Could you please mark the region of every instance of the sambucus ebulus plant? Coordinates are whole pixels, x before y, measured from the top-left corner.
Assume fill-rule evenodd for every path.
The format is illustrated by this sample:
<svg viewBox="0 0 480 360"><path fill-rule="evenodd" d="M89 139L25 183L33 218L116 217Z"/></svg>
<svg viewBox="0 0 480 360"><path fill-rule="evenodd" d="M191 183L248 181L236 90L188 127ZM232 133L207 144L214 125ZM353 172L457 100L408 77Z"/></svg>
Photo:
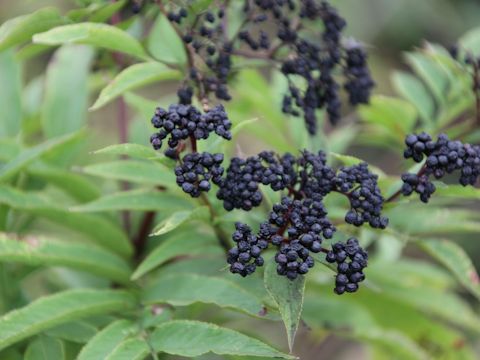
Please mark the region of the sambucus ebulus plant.
<svg viewBox="0 0 480 360"><path fill-rule="evenodd" d="M383 43L370 35L381 23L375 18L367 32L356 32L359 6L316 0L177 0L77 0L79 7L64 14L50 7L5 22L0 28L0 228L0 358L101 359L196 357L212 352L217 355L292 359L292 353L308 360L311 347L303 334L316 341L332 333L342 349L350 345L340 337L356 340L378 358L421 359L471 359L479 321L475 306L479 296L477 271L464 250L453 241L479 233L474 199L478 198L477 184L480 173L480 77L479 30L470 31L448 50L432 43L406 55L411 72L395 72L391 83L400 97L377 95L385 85L377 64L383 64ZM101 128L85 122L88 97L101 89L91 111L104 107L103 119L116 118L117 122ZM278 328L277 318L284 321L290 353L268 346ZM108 146L112 127L121 143ZM349 31L373 46L366 46L345 34ZM140 94L133 91L148 84L155 85ZM322 347L319 356L335 358ZM247 329L248 336L229 328ZM297 329L302 332L294 348Z"/></svg>

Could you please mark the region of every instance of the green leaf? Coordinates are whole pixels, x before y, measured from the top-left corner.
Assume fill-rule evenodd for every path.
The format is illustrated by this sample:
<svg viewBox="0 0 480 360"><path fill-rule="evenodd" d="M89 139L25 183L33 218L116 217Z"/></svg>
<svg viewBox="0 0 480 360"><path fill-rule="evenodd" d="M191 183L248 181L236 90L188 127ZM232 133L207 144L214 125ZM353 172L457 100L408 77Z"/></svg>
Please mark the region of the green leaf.
<svg viewBox="0 0 480 360"><path fill-rule="evenodd" d="M470 329L476 332L480 332L480 323L478 317L467 304L454 294L450 292L430 288L416 284L410 284L406 285L400 284L394 284L383 282L378 282L381 289L384 294L410 305L425 312L441 318L459 326Z"/></svg>
<svg viewBox="0 0 480 360"><path fill-rule="evenodd" d="M90 16L88 20L91 22L100 22L98 23L104 22L112 17L115 13L120 12L125 5L126 4L126 0L118 0L113 3L109 4L108 3L105 5L101 7Z"/></svg>
<svg viewBox="0 0 480 360"><path fill-rule="evenodd" d="M97 215L72 213L62 208L55 205L50 199L46 199L34 193L25 193L7 186L0 186L0 203L3 203L15 209L20 210L42 217L66 227L77 231L88 236L98 244L124 256L130 256L133 251L129 239L121 229L113 223Z"/></svg>
<svg viewBox="0 0 480 360"><path fill-rule="evenodd" d="M85 44L107 49L131 55L148 61L148 56L145 52L142 46L136 39L126 32L113 26L99 23L83 23L60 26L45 32L35 35L33 38L34 43L50 45L59 45L75 43L80 44Z"/></svg>
<svg viewBox="0 0 480 360"><path fill-rule="evenodd" d="M26 360L61 360L66 359L65 349L62 341L57 339L52 338L47 336L41 336L40 338L30 343L25 353L24 358Z"/></svg>
<svg viewBox="0 0 480 360"><path fill-rule="evenodd" d="M192 274L171 274L166 276L162 276L146 287L143 292L142 301L147 304L166 303L176 306L186 306L198 302L217 305L217 306L235 309L258 317L264 306L257 297L229 280L217 277L204 276Z"/></svg>
<svg viewBox="0 0 480 360"><path fill-rule="evenodd" d="M300 276L292 281L284 277L278 275L276 269L276 264L271 258L266 267L264 277L264 284L266 289L277 305L286 329L290 351L292 350L295 337L297 331L301 316L304 298L305 284L305 276Z"/></svg>
<svg viewBox="0 0 480 360"><path fill-rule="evenodd" d="M80 136L83 136L83 132L77 132L79 133L70 134L48 140L38 145L24 150L4 166L0 168L0 181L4 181L9 179L16 174L33 161L43 156L68 143L77 141Z"/></svg>
<svg viewBox="0 0 480 360"><path fill-rule="evenodd" d="M437 189L435 193L435 196L451 197L459 199L471 200L476 199L480 199L480 189L470 186L465 186L449 184L450 185L437 186Z"/></svg>
<svg viewBox="0 0 480 360"><path fill-rule="evenodd" d="M177 320L164 323L157 327L150 338L150 345L158 352L163 352L174 355L189 357L196 357L211 352L220 355L231 355L272 357L288 359L294 359L295 357L285 354L256 339L249 337L231 329L223 328L213 324L195 321L181 320Z"/></svg>
<svg viewBox="0 0 480 360"><path fill-rule="evenodd" d="M51 28L65 23L66 21L61 17L57 8L52 7L50 8L44 8L30 14L17 17L7 21L0 26L0 52L15 45L29 41L34 34L45 31Z"/></svg>
<svg viewBox="0 0 480 360"><path fill-rule="evenodd" d="M167 233L175 229L183 224L188 221L197 220L204 220L208 219L210 213L207 206L202 206L192 210L187 210L175 212L155 227L151 235L162 235Z"/></svg>
<svg viewBox="0 0 480 360"><path fill-rule="evenodd" d="M479 276L472 262L472 261L463 249L455 243L447 240L423 240L416 243L416 244L431 256L445 266L458 280L461 284L475 296L480 300L480 283Z"/></svg>
<svg viewBox="0 0 480 360"><path fill-rule="evenodd" d="M4 315L0 319L0 349L4 348L36 334L60 324L79 319L100 314L105 314L119 311L123 312L131 309L135 307L135 303L133 297L124 291L110 290L68 290L36 300L24 307L10 312Z"/></svg>
<svg viewBox="0 0 480 360"><path fill-rule="evenodd" d="M100 191L96 185L89 180L88 180L83 176L64 169L49 165L45 164L36 164L28 167L27 171L31 176L39 178L47 182L51 185L57 186L69 194L75 199L81 202L90 201L99 197L100 195Z"/></svg>
<svg viewBox="0 0 480 360"><path fill-rule="evenodd" d="M129 282L130 268L128 264L121 258L105 250L89 245L79 243L54 241L35 237L30 237L20 240L5 236L0 234L0 262L16 262L36 266L62 266L95 274L124 284Z"/></svg>
<svg viewBox="0 0 480 360"><path fill-rule="evenodd" d="M169 169L157 163L132 160L122 160L95 164L86 166L81 169L84 173L104 178L118 180L129 181L135 183L155 185L170 185L175 182L175 177Z"/></svg>
<svg viewBox="0 0 480 360"><path fill-rule="evenodd" d="M117 155L123 155L131 157L140 159L161 158L156 151L151 148L152 147L131 143L124 143L122 144L117 144L111 145L101 149L94 151L94 154Z"/></svg>
<svg viewBox="0 0 480 360"><path fill-rule="evenodd" d="M177 209L183 209L192 207L193 203L177 196L172 195L162 191L140 190L133 190L120 192L110 195L103 196L92 202L73 207L70 209L75 212L92 212L107 211L130 210L148 211L151 210L160 210L173 211Z"/></svg>
<svg viewBox="0 0 480 360"><path fill-rule="evenodd" d="M408 63L422 79L436 98L436 99L440 101L446 97L448 85L448 78L444 69L443 69L425 54L418 52L413 53L408 53L405 55Z"/></svg>
<svg viewBox="0 0 480 360"><path fill-rule="evenodd" d="M172 25L163 14L159 14L152 29L148 39L148 51L157 59L168 63L183 64L185 63L187 59L184 46L182 41L179 37Z"/></svg>
<svg viewBox="0 0 480 360"><path fill-rule="evenodd" d="M150 84L161 81L178 79L181 77L181 73L177 70L173 70L163 64L156 62L144 62L146 63L135 64L127 68L118 74L101 92L94 104L90 107L90 111L99 109L100 108L114 99L128 91Z"/></svg>
<svg viewBox="0 0 480 360"><path fill-rule="evenodd" d="M430 358L426 352L417 344L407 336L397 331L381 329L369 328L355 334L356 338L376 345L383 349L387 352L392 359L415 360L426 360Z"/></svg>
<svg viewBox="0 0 480 360"><path fill-rule="evenodd" d="M12 52L7 51L3 52L0 52L0 82L3 86L0 86L0 107L2 109L2 118L0 122L0 137L13 136L17 134L21 128L22 114L21 91L21 69L19 63L15 61L14 57Z"/></svg>
<svg viewBox="0 0 480 360"><path fill-rule="evenodd" d="M150 348L145 339L141 338L131 338L120 343L104 360L141 360L145 359L150 352Z"/></svg>
<svg viewBox="0 0 480 360"><path fill-rule="evenodd" d="M84 321L74 321L57 326L46 331L46 334L49 336L58 338L72 342L77 343L84 344L88 342L91 338L97 334L97 328Z"/></svg>
<svg viewBox="0 0 480 360"><path fill-rule="evenodd" d="M409 102L396 98L381 96L372 97L369 105L360 107L360 115L363 120L376 126L380 126L389 132L389 134L403 144L404 137L413 127L416 121L417 114L415 109Z"/></svg>
<svg viewBox="0 0 480 360"><path fill-rule="evenodd" d="M476 56L480 55L480 27L477 27L465 33L458 41L458 44L460 49L464 49Z"/></svg>
<svg viewBox="0 0 480 360"><path fill-rule="evenodd" d="M202 12L208 9L208 8L211 4L213 0L197 0L190 5L191 10L193 14L197 14Z"/></svg>
<svg viewBox="0 0 480 360"><path fill-rule="evenodd" d="M434 101L421 81L411 74L403 72L395 72L393 75L393 83L397 91L407 100L414 105L422 119L428 124L434 120L434 113L435 105Z"/></svg>
<svg viewBox="0 0 480 360"><path fill-rule="evenodd" d="M150 253L137 268L132 276L132 280L136 280L155 268L161 265L170 259L183 254L193 255L200 254L211 254L213 248L219 252L221 251L216 244L216 238L211 235L196 234L194 236L189 232L185 232L174 236L163 242Z"/></svg>
<svg viewBox="0 0 480 360"><path fill-rule="evenodd" d="M83 347L78 356L77 360L91 360L106 359L111 352L126 339L137 331L137 328L134 324L127 320L119 320L112 323L99 332Z"/></svg>
<svg viewBox="0 0 480 360"><path fill-rule="evenodd" d="M78 46L64 46L57 50L53 56L49 64L46 75L45 84L45 92L42 109L42 122L45 133L48 138L58 136L76 131L85 125L88 94L87 84L90 67L93 59L94 53L91 47Z"/></svg>

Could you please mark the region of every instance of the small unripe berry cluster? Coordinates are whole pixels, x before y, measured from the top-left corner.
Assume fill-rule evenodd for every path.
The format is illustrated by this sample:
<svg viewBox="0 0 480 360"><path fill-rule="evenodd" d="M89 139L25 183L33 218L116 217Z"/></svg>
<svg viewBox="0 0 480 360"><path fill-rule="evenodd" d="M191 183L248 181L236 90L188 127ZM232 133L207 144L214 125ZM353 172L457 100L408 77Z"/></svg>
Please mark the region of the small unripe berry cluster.
<svg viewBox="0 0 480 360"><path fill-rule="evenodd" d="M370 172L367 163L360 163L360 164L348 167L341 168L338 173L335 179L335 185L340 192L348 194L351 206L351 210L346 214L345 221L356 226L360 226L367 223L374 228L379 228L384 229L388 224L388 218L381 216L381 212L383 207L384 199L377 184L378 176Z"/></svg>
<svg viewBox="0 0 480 360"><path fill-rule="evenodd" d="M164 140L168 137L168 145L170 149L176 148L180 142L192 137L197 140L208 138L210 133L214 132L218 135L228 140L231 139L230 129L232 125L222 105L217 106L203 114L196 108L190 105L172 104L167 110L162 108L157 108L151 121L154 127L160 130L151 136L150 140L153 148L157 150L161 148Z"/></svg>
<svg viewBox="0 0 480 360"><path fill-rule="evenodd" d="M456 171L460 171L459 182L462 186L474 185L480 175L480 146L449 140L448 136L444 134L439 135L437 141L433 141L430 135L423 133L417 135L411 134L406 137L405 142L407 148L404 153L405 158L411 158L417 162L421 162L426 156L426 160L419 174L403 174L402 179L404 183L401 190L402 194L407 196L416 191L420 196L421 201L426 203L435 191L435 186L430 180L430 176L439 179L443 178L446 174L450 174Z"/></svg>
<svg viewBox="0 0 480 360"><path fill-rule="evenodd" d="M362 270L367 267L368 259L368 254L358 245L358 240L354 238L351 238L345 243L340 242L333 244L332 249L326 254L326 260L330 263L337 263L336 285L334 289L335 293L340 295L346 292L356 292L359 286L358 284L364 280L365 276Z"/></svg>
<svg viewBox="0 0 480 360"><path fill-rule="evenodd" d="M235 247L229 250L227 260L228 264L230 264L230 271L244 277L251 274L255 271L257 266L262 266L264 262L261 252L267 248L268 244L265 240L259 238L254 234L253 234L251 229L248 225L236 222L235 226L237 230L232 234L232 238L236 245Z"/></svg>
<svg viewBox="0 0 480 360"><path fill-rule="evenodd" d="M222 166L223 158L223 154L219 153L215 154L205 153L191 153L184 156L181 164L175 168L176 181L183 191L194 197L200 196L201 192L208 192L211 187L210 181L217 185L221 182L224 170Z"/></svg>

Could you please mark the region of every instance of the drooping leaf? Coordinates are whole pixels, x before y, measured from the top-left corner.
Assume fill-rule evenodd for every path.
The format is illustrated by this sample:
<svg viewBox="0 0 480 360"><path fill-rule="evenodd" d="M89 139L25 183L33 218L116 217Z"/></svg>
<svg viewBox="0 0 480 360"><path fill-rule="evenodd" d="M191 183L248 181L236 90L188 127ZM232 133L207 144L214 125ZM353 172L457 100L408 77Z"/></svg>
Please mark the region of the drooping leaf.
<svg viewBox="0 0 480 360"><path fill-rule="evenodd" d="M137 268L131 278L135 280L141 277L150 271L164 263L170 259L183 254L193 255L204 254L211 254L213 251L218 253L222 251L216 245L216 240L212 235L200 234L195 234L195 236L188 232L186 232L171 237L163 242L150 253Z"/></svg>
<svg viewBox="0 0 480 360"><path fill-rule="evenodd" d="M51 201L40 196L34 193L25 193L7 186L0 186L0 204L3 203L13 208L42 217L66 227L77 231L88 236L100 246L107 248L121 255L128 256L132 254L132 247L128 238L120 228L110 221L97 215L73 213L56 205Z"/></svg>
<svg viewBox="0 0 480 360"><path fill-rule="evenodd" d="M130 267L123 259L105 250L90 245L86 245L79 243L54 241L35 237L30 237L23 239L15 239L11 237L0 234L0 262L16 262L36 266L64 266L70 268L88 272L122 283L128 283L130 274Z"/></svg>
<svg viewBox="0 0 480 360"><path fill-rule="evenodd" d="M120 192L110 195L106 195L88 203L72 207L71 210L75 212L92 212L107 211L130 210L135 210L144 211L155 210L174 211L180 209L190 208L193 204L188 200L163 191L147 190L133 190Z"/></svg>
<svg viewBox="0 0 480 360"><path fill-rule="evenodd" d="M60 26L45 32L35 35L33 38L34 43L50 45L59 45L75 43L80 44L85 44L120 52L134 56L148 61L148 56L140 43L136 39L126 32L116 27L110 25L98 23L83 23Z"/></svg>
<svg viewBox="0 0 480 360"><path fill-rule="evenodd" d="M66 20L61 17L57 8L50 7L48 8L44 8L30 14L17 17L7 21L0 26L0 52L15 45L29 41L34 34L44 31L56 26L66 23Z"/></svg>
<svg viewBox="0 0 480 360"><path fill-rule="evenodd" d="M13 136L17 134L21 128L22 114L21 91L21 69L19 63L15 61L14 57L12 52L8 51L0 52L0 82L3 86L0 86L0 107L2 110L2 117L0 123L0 137Z"/></svg>
<svg viewBox="0 0 480 360"><path fill-rule="evenodd" d="M29 344L24 356L24 360L50 360L54 359L62 360L66 359L66 355L64 345L62 341L57 339L52 338L47 336L43 336Z"/></svg>
<svg viewBox="0 0 480 360"><path fill-rule="evenodd" d="M203 220L208 219L209 211L207 207L203 206L192 210L186 210L174 212L173 214L164 220L153 229L152 234L157 236L165 234L175 229L183 224L188 221L197 220Z"/></svg>
<svg viewBox="0 0 480 360"><path fill-rule="evenodd" d="M137 326L129 321L127 320L119 320L112 323L99 332L83 347L78 356L77 360L89 360L106 359L111 352L115 350L115 348L127 338L132 335L137 331Z"/></svg>
<svg viewBox="0 0 480 360"><path fill-rule="evenodd" d="M88 290L69 290L41 298L20 309L11 311L0 318L0 349L4 348L38 333L63 323L99 314L104 314L132 309L135 305L135 301L131 295L124 291L110 290Z"/></svg>
<svg viewBox="0 0 480 360"><path fill-rule="evenodd" d="M267 264L264 275L264 283L266 289L277 305L286 329L289 347L292 350L295 337L297 331L301 316L304 298L305 284L305 276L300 276L292 281L283 276L278 276L276 269L276 264L272 259Z"/></svg>
<svg viewBox="0 0 480 360"><path fill-rule="evenodd" d="M24 150L13 159L2 167L0 169L0 181L9 179L20 171L26 166L35 160L50 152L54 151L55 149L64 145L67 143L76 141L81 136L83 136L83 132L77 132L79 133L70 134L51 139L33 147Z"/></svg>
<svg viewBox="0 0 480 360"><path fill-rule="evenodd" d="M224 278L196 275L194 274L171 274L166 276L162 276L146 287L143 291L142 299L146 304L166 303L176 306L186 306L197 302L213 304L223 307L232 308L255 316L259 315L264 306L254 294L250 293L234 283Z"/></svg>
<svg viewBox="0 0 480 360"><path fill-rule="evenodd" d="M160 324L150 337L150 342L155 351L181 356L190 357L196 357L211 352L221 355L262 356L289 359L294 359L295 357L285 354L258 340L247 336L231 329L223 328L213 324L196 321L180 320L176 320Z"/></svg>
<svg viewBox="0 0 480 360"><path fill-rule="evenodd" d="M175 182L175 177L169 169L157 163L132 160L125 160L123 161L115 161L95 164L86 166L82 168L82 171L87 174L109 179L120 180L143 184L158 185L169 185Z"/></svg>
<svg viewBox="0 0 480 360"><path fill-rule="evenodd" d="M169 63L185 64L187 58L185 53L185 49L183 43L170 22L163 14L159 14L152 29L148 39L148 48L151 54L157 59Z"/></svg>
<svg viewBox="0 0 480 360"><path fill-rule="evenodd" d="M480 281L479 276L470 258L462 248L453 242L446 240L423 240L417 242L417 245L445 266L458 280L461 284L475 296L480 300Z"/></svg>
<svg viewBox="0 0 480 360"><path fill-rule="evenodd" d="M45 81L45 92L42 109L42 122L45 133L48 138L67 134L78 130L85 125L88 92L87 85L88 75L94 53L91 47L74 45L62 47L56 51L49 64L47 69Z"/></svg>
<svg viewBox="0 0 480 360"><path fill-rule="evenodd" d="M124 143L122 144L117 144L111 145L101 149L95 151L94 154L119 155L125 155L133 158L144 159L148 159L153 158L160 157L157 152L150 147L138 144L132 143Z"/></svg>
<svg viewBox="0 0 480 360"><path fill-rule="evenodd" d="M181 75L179 71L170 69L167 66L157 62L146 62L133 65L127 68L117 75L101 92L95 103L91 106L89 110L96 110L128 91L153 83L165 80L171 80L180 78Z"/></svg>

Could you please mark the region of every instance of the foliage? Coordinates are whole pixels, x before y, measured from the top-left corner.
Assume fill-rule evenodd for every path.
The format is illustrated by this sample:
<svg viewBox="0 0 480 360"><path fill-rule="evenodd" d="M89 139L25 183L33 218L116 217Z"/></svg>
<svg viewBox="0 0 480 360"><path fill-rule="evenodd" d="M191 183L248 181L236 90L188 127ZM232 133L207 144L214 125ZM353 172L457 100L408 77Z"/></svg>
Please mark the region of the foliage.
<svg viewBox="0 0 480 360"><path fill-rule="evenodd" d="M267 187L262 188L265 207L227 213L212 191L199 199L188 196L175 184L174 161L152 149L148 143L151 116L158 104L167 108L173 96L167 90L145 97L144 87L163 89L173 83L176 87L189 65L179 36L156 3L145 3L139 15L132 14L126 1L81 1L78 8L62 15L56 8L47 8L5 22L0 28L0 208L0 359L157 359L171 356L196 357L210 352L232 360L238 357L295 358L294 336L309 327L315 340L332 335L360 342L378 358L413 359L476 359L472 345L480 332L480 287L478 275L467 253L454 241L461 235L476 236L480 231L479 216L469 205L480 197L479 189L435 181L437 190L427 206L412 198L399 198L400 172L418 171L419 165L410 169L402 158L405 137L412 132L446 133L452 138L479 143L477 96L472 90L472 77L465 65L453 59L444 47L430 43L404 56L411 71L395 71L391 79L398 96L375 95L358 110L359 121L353 125L343 121L334 129L324 120L318 120L319 135L307 136L302 119L290 118L281 111L282 97L290 85L267 59L237 61L230 88L233 100L224 104L231 121L233 141L227 142L213 136L198 144L198 151L250 154L250 144L276 151L298 153L298 149L325 150L331 162L352 166L362 161L346 152L354 145L394 154L395 166L383 171L375 159L369 168L379 177L378 185L385 198L392 198L383 211L391 221L386 230L353 227L343 221L349 207L343 198L334 195L327 200L329 218L337 227L335 241L356 237L370 252L366 284L357 293L338 296L332 292L335 273L323 254L314 256L318 265L293 282L276 275L273 252L264 254L266 266L245 280L227 272L224 247L233 245L229 238L237 221L258 225L280 197ZM109 134L101 141L90 118L107 117L109 105L115 106L120 122L110 126L120 131L120 144ZM27 66L45 53L50 59L43 73L25 82ZM458 41L461 47L479 54L480 30L474 29ZM213 1L194 1L188 6L191 13L202 13ZM241 22L235 7L228 14L232 23ZM280 330L287 333L280 341L270 334ZM324 110L317 110L318 119L324 119ZM271 70L268 82L262 70ZM126 125L126 112L133 119ZM137 30L144 24L150 31Z"/></svg>

